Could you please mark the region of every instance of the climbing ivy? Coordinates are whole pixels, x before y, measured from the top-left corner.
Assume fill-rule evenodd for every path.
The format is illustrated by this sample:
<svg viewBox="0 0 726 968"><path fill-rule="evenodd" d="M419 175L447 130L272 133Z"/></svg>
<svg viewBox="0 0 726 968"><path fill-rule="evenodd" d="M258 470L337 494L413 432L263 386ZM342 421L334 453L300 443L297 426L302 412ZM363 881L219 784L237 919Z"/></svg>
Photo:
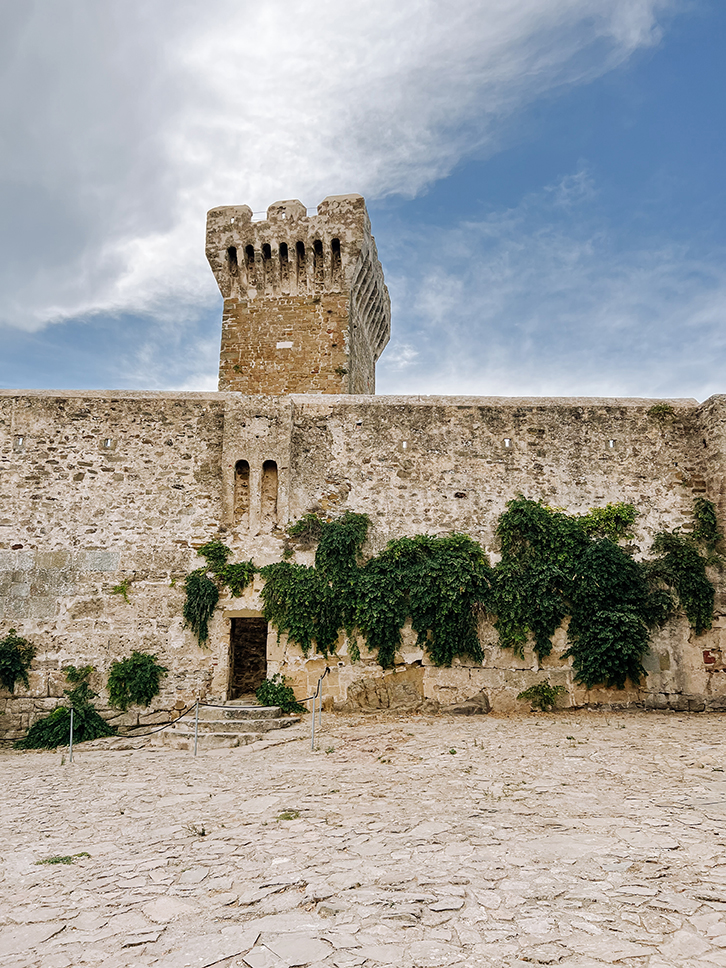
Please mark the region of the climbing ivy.
<svg viewBox="0 0 726 968"><path fill-rule="evenodd" d="M654 543L655 561L637 562L618 541L632 537L631 528L637 513L632 505L617 502L576 516L520 496L509 502L496 527L502 557L493 570L480 546L466 535L404 537L391 541L381 553L364 561L363 550L370 524L367 516L350 512L330 522L310 513L288 529L289 538L305 546L317 544L314 566L284 560L258 569L266 582L261 592L264 618L308 654L313 648L326 656L334 652L341 632L348 634L351 658L359 659L358 634L383 668L392 666L407 619L434 664L447 667L459 655L480 663L482 656L477 629L478 614L485 611L493 619L501 646L521 655L530 638L540 660L551 653L553 634L569 616L567 658L571 658L575 679L589 688L599 684L623 688L627 680L638 683L644 674L642 663L652 630L663 623L679 603L697 635L710 627L715 594L705 568L716 560L714 549L721 538L712 503L697 498L692 531L658 534ZM252 562L229 565L230 549L217 541L199 548L208 563L188 576L185 618L203 643L208 635L207 625L223 587L233 587L238 595L256 571Z"/></svg>
<svg viewBox="0 0 726 968"><path fill-rule="evenodd" d="M606 537L616 542L622 539L629 539L633 537L631 527L638 513L634 506L626 503L620 502L616 503L610 503L603 508L592 508L586 514L578 516L577 520L589 536Z"/></svg>
<svg viewBox="0 0 726 968"><path fill-rule="evenodd" d="M697 635L710 626L714 599L714 589L705 573L706 558L700 553L694 534L702 527L704 543L718 541L714 507L701 498L694 508L696 526L691 536L676 532L658 535L652 549L661 556L653 562L637 562L607 534L625 536L636 514L630 505L610 505L599 513L571 516L520 496L509 502L497 528L503 557L495 569L494 594L491 606L501 645L521 654L530 634L534 639L534 649L540 659L550 654L554 632L569 615L567 658L572 658L575 678L589 688L599 684L623 688L627 679L637 684L644 674L642 659L647 652L651 630L665 621L675 606L674 591Z"/></svg>
<svg viewBox="0 0 726 968"><path fill-rule="evenodd" d="M426 649L435 665L450 666L454 657L464 655L479 663L483 656L477 632L477 610L490 598L491 568L481 547L465 534L453 534L442 538L425 535L391 541L380 555L369 560L360 572L356 612L356 624L366 639L368 648L375 652L382 667L392 667L395 653L401 642L401 628L409 616L419 644Z"/></svg>
<svg viewBox="0 0 726 968"><path fill-rule="evenodd" d="M221 590L228 588L233 597L239 597L253 578L256 571L255 567L251 561L228 564L228 560L233 551L220 541L216 539L205 544L198 549L197 554L205 559L206 565L188 574L185 580L185 590L186 594L183 612L185 623L196 636L200 646L204 646L208 639L208 624L218 603Z"/></svg>
<svg viewBox="0 0 726 968"><path fill-rule="evenodd" d="M454 655L468 655L477 662L482 658L474 606L488 594L490 567L479 544L462 534L438 538L426 535L391 541L381 554L362 563L362 549L370 525L366 515L348 513L336 521L312 523L309 515L301 522L307 535L316 530L319 535L314 567L282 562L262 567L264 616L276 629L298 643L306 656L314 644L324 656L334 651L341 629L352 639L351 652L354 659L359 657L353 631L359 630L382 667L391 667L401 640L401 629L409 616L419 644L427 649L435 665L450 665Z"/></svg>
<svg viewBox="0 0 726 968"><path fill-rule="evenodd" d="M306 535L319 534L314 568L284 561L265 566L259 570L266 582L261 593L264 606L263 615L277 630L296 642L307 657L314 642L319 652L326 655L334 651L341 629L352 636L356 623L356 609L362 546L366 539L369 522L367 516L348 512L336 521L328 522L318 519L315 525L310 514L288 530L293 537L300 537L303 526Z"/></svg>
<svg viewBox="0 0 726 968"><path fill-rule="evenodd" d="M27 689L29 685L29 670L36 651L35 647L24 638L17 635L16 628L11 628L6 636L0 639L0 685L13 694L16 683L20 682Z"/></svg>
<svg viewBox="0 0 726 968"><path fill-rule="evenodd" d="M723 538L719 528L714 504L706 499L700 497L695 499L693 512L694 526L691 535L694 541L703 546L709 554L713 553L717 545Z"/></svg>
<svg viewBox="0 0 726 968"><path fill-rule="evenodd" d="M715 508L712 502L700 497L695 499L693 512L694 524L690 532L677 529L670 533L664 532L656 535L652 549L660 555L650 566L652 576L671 587L696 634L701 634L712 626L715 591L705 571L708 565L721 567L722 560L715 550L723 536L719 530Z"/></svg>

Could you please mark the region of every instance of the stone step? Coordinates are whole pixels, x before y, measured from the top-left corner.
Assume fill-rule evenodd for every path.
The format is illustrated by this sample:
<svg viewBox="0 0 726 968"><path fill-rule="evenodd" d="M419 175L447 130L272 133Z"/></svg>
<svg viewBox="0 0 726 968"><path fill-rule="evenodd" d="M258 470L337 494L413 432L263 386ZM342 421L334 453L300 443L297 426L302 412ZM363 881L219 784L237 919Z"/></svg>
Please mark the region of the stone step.
<svg viewBox="0 0 726 968"><path fill-rule="evenodd" d="M199 719L198 726L199 733L213 733L218 732L222 733L237 734L248 732L256 732L261 733L288 727L300 721L299 717L286 717L277 719L246 719L242 720L234 719ZM190 713L176 728L183 728L194 733L194 718Z"/></svg>
<svg viewBox="0 0 726 968"><path fill-rule="evenodd" d="M221 707L208 707L199 705L199 720L217 720L221 719L240 720L261 720L265 719L274 720L279 719L282 714L280 708L276 706L260 706L240 705L230 702ZM195 717L193 709L185 718Z"/></svg>
<svg viewBox="0 0 726 968"><path fill-rule="evenodd" d="M200 732L197 738L197 746L202 749L225 748L233 748L250 744L263 739L265 734L252 732L240 733ZM169 748L181 750L194 749L194 731L183 730L179 728L170 728L154 736L154 743Z"/></svg>

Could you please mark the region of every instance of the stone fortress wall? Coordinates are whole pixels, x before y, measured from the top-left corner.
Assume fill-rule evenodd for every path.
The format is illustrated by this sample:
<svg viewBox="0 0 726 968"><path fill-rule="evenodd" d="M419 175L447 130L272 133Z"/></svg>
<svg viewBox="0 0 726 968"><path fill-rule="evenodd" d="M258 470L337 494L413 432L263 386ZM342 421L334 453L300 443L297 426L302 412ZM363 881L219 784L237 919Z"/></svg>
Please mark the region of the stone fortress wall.
<svg viewBox="0 0 726 968"><path fill-rule="evenodd" d="M201 563L194 549L217 535L232 548L237 560L251 558L259 565L281 560L285 526L313 509L334 515L348 509L368 513L372 522L368 551L377 553L390 538L419 533L467 532L495 557L494 526L507 501L519 493L575 512L621 500L638 507L636 546L645 553L655 532L687 522L694 495L710 497L725 514L726 397L715 397L700 406L693 400L672 400L677 419L666 423L648 415L653 400L388 397L313 394L251 397L233 393L25 392L0 391L0 451L2 516L0 520L0 630L17 629L38 647L29 691L5 702L5 730L16 731L56 702L65 684L61 669L69 663L95 665L100 686L112 661L138 649L157 653L170 672L155 708L167 709L198 696L226 699L230 676L230 618L261 614L260 578L239 599L223 598L212 622L209 648L201 650L182 622L183 577ZM566 685L570 704L639 702L659 708L726 708L726 589L720 585L715 629L695 639L683 617L671 621L655 638L643 689L585 691L573 684L568 665L556 659L564 650L564 631L557 634L555 655L543 662L553 682ZM539 679L537 658L527 649L524 661L497 647L494 629L482 623L483 666L435 669L407 638L394 673L385 673L366 657L352 665L345 651L331 659L324 691L330 702L344 702L349 684L366 677L400 676L440 703L459 701L485 688L495 711L516 708L515 694ZM268 638L268 669L289 675L299 695L306 695L326 663L321 657L308 658L272 632ZM128 603L111 589L129 578ZM295 560L312 563L313 552L298 552ZM241 461L250 469L242 486L238 469Z"/></svg>
<svg viewBox="0 0 726 968"><path fill-rule="evenodd" d="M467 532L496 560L495 522L518 493L576 513L621 500L637 507L635 554L646 554L656 532L687 523L695 496L707 497L726 521L726 397L668 401L674 413L665 421L650 412L655 400L372 396L373 365L389 337L389 302L361 196L332 196L310 218L299 201L275 203L263 222L254 222L246 205L210 211L206 251L225 301L219 393L0 390L0 637L13 627L37 647L28 690L0 694L0 734L11 739L57 703L64 690L66 665L94 665L101 696L111 662L138 650L155 653L170 672L144 721L152 722L196 698L231 699L234 620L261 616L260 577L236 600L224 594L210 625L209 647L201 648L183 622L184 576L201 564L195 549L217 537L233 548L236 561L250 558L259 566L282 559L287 525L313 510L333 517L347 510L366 513L372 521L366 553L378 553L392 537ZM655 635L642 688L585 690L573 682L562 628L543 667L553 683L566 686L568 704L630 704L683 710L726 709L726 583L716 571L717 590L715 627L696 639L681 614ZM407 632L393 672L380 669L363 648L361 662L351 663L343 638L325 684L326 703L339 706L364 686L377 703L396 683L443 704L461 701L485 689L494 710L522 708L515 695L544 676L531 649L520 659L497 646L494 629L482 619L483 664L434 668ZM266 670L289 676L298 696L309 695L327 660L309 656L268 629ZM313 551L296 550L295 561L312 564Z"/></svg>

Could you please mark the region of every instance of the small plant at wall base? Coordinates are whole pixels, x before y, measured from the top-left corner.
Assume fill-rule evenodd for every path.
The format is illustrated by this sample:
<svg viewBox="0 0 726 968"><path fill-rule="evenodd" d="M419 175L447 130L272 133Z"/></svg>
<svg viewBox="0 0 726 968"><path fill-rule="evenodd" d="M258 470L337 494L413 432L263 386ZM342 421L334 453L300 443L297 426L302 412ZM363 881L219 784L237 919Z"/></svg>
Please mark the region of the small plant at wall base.
<svg viewBox="0 0 726 968"><path fill-rule="evenodd" d="M556 686L552 686L547 680L536 684L519 693L516 698L522 700L530 702L532 711L537 710L546 712L556 707L558 696L566 692L565 687L560 685Z"/></svg>
<svg viewBox="0 0 726 968"><path fill-rule="evenodd" d="M147 707L160 690L160 681L168 672L167 668L157 663L155 655L133 651L130 657L112 662L107 682L110 705L125 711L131 705Z"/></svg>
<svg viewBox="0 0 726 968"><path fill-rule="evenodd" d="M277 673L270 678L265 680L256 691L256 699L263 706L278 706L284 713L303 713L307 711L305 707L296 700L293 689L286 682L286 678L281 673Z"/></svg>
<svg viewBox="0 0 726 968"><path fill-rule="evenodd" d="M206 565L190 573L185 580L185 588L186 596L183 611L185 623L195 635L200 646L204 646L209 637L208 624L218 603L221 591L227 588L234 597L240 596L253 579L256 569L250 560L234 564L227 563L233 551L217 539L207 543L198 549L197 554L206 559Z"/></svg>
<svg viewBox="0 0 726 968"><path fill-rule="evenodd" d="M79 668L70 665L65 671L67 680L74 687L63 691L70 702L70 706L59 706L49 715L36 722L28 731L25 736L14 744L17 749L51 749L68 744L70 733L71 707L73 711L73 742L78 743L116 734L116 729L104 720L95 709L92 701L98 694L92 690L88 681L93 670L92 665Z"/></svg>
<svg viewBox="0 0 726 968"><path fill-rule="evenodd" d="M16 683L20 682L26 689L30 686L28 673L37 649L24 638L17 635L16 629L11 628L6 636L0 640L0 682L5 689L13 694Z"/></svg>

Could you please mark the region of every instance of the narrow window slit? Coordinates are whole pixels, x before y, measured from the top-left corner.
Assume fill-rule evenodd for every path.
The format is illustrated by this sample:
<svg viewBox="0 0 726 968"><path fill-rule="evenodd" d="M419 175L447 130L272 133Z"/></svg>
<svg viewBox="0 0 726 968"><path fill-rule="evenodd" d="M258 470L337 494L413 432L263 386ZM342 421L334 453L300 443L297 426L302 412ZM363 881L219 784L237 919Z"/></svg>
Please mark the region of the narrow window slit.
<svg viewBox="0 0 726 968"><path fill-rule="evenodd" d="M248 461L244 460L238 460L235 465L234 492L234 520L236 524L243 524L247 522L247 517L249 512L250 496L249 490L250 476L250 467Z"/></svg>
<svg viewBox="0 0 726 968"><path fill-rule="evenodd" d="M334 287L340 287L342 280L342 264L340 239L334 238L331 242L331 282Z"/></svg>
<svg viewBox="0 0 726 968"><path fill-rule="evenodd" d="M324 261L322 240L316 239L313 245L313 273L315 285L318 289L323 286L324 278Z"/></svg>
<svg viewBox="0 0 726 968"><path fill-rule="evenodd" d="M255 251L253 245L247 245L245 249L245 266L247 274L247 281L249 286L255 286L256 282L255 261Z"/></svg>
<svg viewBox="0 0 726 968"><path fill-rule="evenodd" d="M305 245L301 240L296 243L296 272L298 291L303 291L306 287L306 256Z"/></svg>
<svg viewBox="0 0 726 968"><path fill-rule="evenodd" d="M278 473L276 461L269 460L264 462L262 472L260 512L263 525L273 526L277 524L278 486Z"/></svg>

